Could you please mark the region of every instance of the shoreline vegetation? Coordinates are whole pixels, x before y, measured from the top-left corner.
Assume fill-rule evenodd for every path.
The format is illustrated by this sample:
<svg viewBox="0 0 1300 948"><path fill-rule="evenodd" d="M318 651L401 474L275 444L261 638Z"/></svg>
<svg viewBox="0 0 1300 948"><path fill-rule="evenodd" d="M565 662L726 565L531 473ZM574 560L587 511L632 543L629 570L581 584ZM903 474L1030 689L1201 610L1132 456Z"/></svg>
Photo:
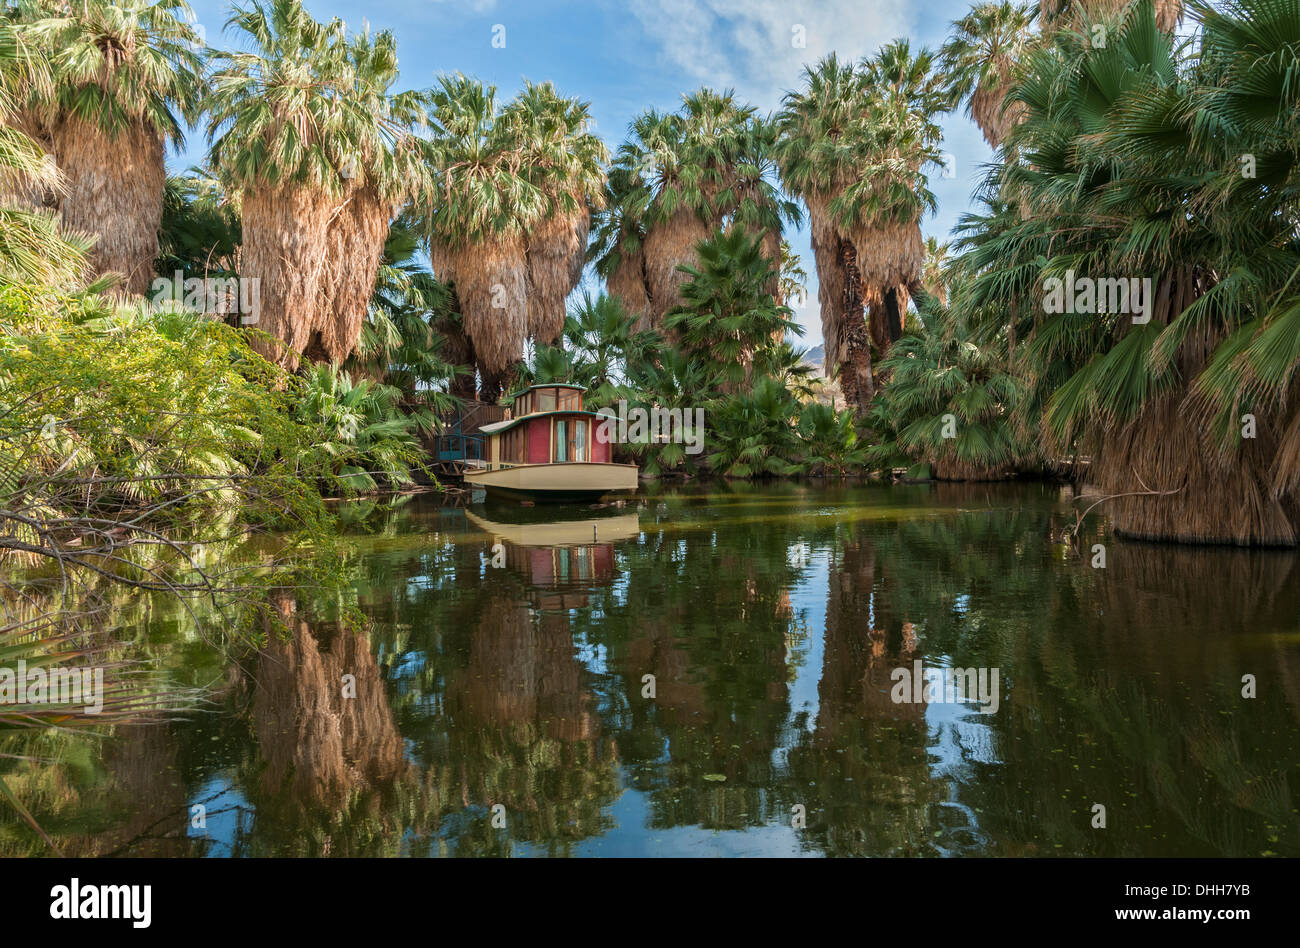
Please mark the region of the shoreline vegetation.
<svg viewBox="0 0 1300 948"><path fill-rule="evenodd" d="M984 480L1033 476L1077 480L1120 535L1176 543L1295 548L1300 536L1300 0L976 5L937 51L897 39L856 64L831 56L806 66L775 113L764 114L729 91L692 90L675 111L646 110L613 148L592 132L588 102L529 81L508 101L478 79L450 72L429 89L400 88L396 36L314 19L299 0L240 0L231 5L227 49L204 45L183 0L4 0L0 21L0 574L0 646L29 663L70 656L108 663L106 711L91 721L52 706L0 710L0 732L105 724L183 709L199 698L137 669L107 618L141 594L171 594L197 625L197 601L221 621L202 632L216 649L260 648L295 621L285 596L344 626L362 621L346 595L349 552L326 498L380 496L434 483L426 444L465 401L498 402L523 385L563 381L585 386L587 405L703 412L703 451L652 439L615 447L648 478ZM935 204L927 179L943 166L938 115L964 107L998 153L950 243L922 235ZM783 235L808 223L826 356L823 378L794 343L807 272ZM165 157L189 126L203 129L209 148L203 166L169 175ZM1045 307L1045 280L1112 290ZM1136 317L1113 288L1152 286Z"/></svg>

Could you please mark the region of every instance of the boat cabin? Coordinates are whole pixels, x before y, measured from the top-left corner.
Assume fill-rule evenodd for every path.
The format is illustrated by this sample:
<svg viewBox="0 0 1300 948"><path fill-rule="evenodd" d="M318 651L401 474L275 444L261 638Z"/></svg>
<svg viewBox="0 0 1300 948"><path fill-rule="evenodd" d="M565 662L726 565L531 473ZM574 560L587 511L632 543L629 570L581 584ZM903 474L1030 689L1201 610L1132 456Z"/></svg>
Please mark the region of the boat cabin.
<svg viewBox="0 0 1300 948"><path fill-rule="evenodd" d="M548 383L531 386L515 394L505 420L483 426L479 432L488 438L483 460L487 470L498 470L521 465L568 463L608 463L611 459L611 444L596 435L603 416L583 409L584 386L560 383Z"/></svg>

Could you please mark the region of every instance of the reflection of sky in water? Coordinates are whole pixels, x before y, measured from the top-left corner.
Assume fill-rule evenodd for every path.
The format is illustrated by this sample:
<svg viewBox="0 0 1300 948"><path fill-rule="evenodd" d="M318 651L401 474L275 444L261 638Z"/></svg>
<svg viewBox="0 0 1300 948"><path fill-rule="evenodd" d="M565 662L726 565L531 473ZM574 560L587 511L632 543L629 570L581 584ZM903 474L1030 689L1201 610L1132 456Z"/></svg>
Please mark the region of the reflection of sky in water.
<svg viewBox="0 0 1300 948"><path fill-rule="evenodd" d="M186 814L187 835L192 838L208 839L207 855L211 857L229 857L237 841L251 830L255 817L254 811L235 783L236 777L233 773L223 771L212 775L188 802ZM193 808L197 803L205 808L205 828L198 828L193 825Z"/></svg>
<svg viewBox="0 0 1300 948"><path fill-rule="evenodd" d="M577 856L706 857L785 857L822 855L806 849L798 831L785 824L771 824L738 830L703 831L698 825L652 828L653 813L648 794L626 788L608 810L617 825L605 834L585 839L573 845L573 854ZM512 844L512 855L527 856L547 855L544 847L517 842Z"/></svg>
<svg viewBox="0 0 1300 948"><path fill-rule="evenodd" d="M989 722L993 715L980 712L980 702L967 700L963 702L931 702L926 705L925 716L929 740L926 748L929 770L937 785L946 787L947 799L939 801L937 819L940 828L933 842L943 855L976 855L986 847L989 840L978 824L978 813L961 800L962 791L979 778L974 764L998 765L995 734ZM947 655L926 656L925 668L951 668L954 664ZM999 712L1009 713L1004 677L998 674Z"/></svg>
<svg viewBox="0 0 1300 948"><path fill-rule="evenodd" d="M804 660L794 666L794 678L789 684L790 708L793 716L807 715L802 724L810 732L814 729L820 702L818 687L822 672L826 610L826 592L829 582L830 551L822 550L810 553L807 565L801 571L799 581L790 589L790 599L796 620L801 620L807 634L803 650ZM785 749L778 747L778 754Z"/></svg>

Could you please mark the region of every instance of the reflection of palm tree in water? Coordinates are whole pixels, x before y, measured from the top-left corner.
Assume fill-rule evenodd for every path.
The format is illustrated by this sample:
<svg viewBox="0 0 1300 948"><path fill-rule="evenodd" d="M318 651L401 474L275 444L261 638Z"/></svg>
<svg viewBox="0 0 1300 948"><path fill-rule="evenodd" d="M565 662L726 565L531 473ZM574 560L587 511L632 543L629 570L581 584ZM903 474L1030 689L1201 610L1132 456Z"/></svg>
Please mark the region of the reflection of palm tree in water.
<svg viewBox="0 0 1300 948"><path fill-rule="evenodd" d="M612 641L612 663L622 675L629 711L619 744L633 768L635 785L651 794L653 827L695 825L724 830L764 824L776 816L772 795L773 756L789 714L787 648L793 620L783 556L774 555L772 535L760 529L727 537L728 545L720 550L709 532L670 536L677 549L671 553L654 535L635 553L645 558L632 572L624 603L606 607L626 622L626 637ZM697 577L715 575L726 578L701 596ZM642 694L644 675L654 676L654 699Z"/></svg>
<svg viewBox="0 0 1300 948"><path fill-rule="evenodd" d="M818 685L819 706L814 730L800 739L789 755L794 787L803 787L790 800L807 806L809 829L825 833L823 844L830 854L913 855L929 852L929 804L932 792L926 752L927 736L924 704L893 703L891 673L898 667L910 667L919 644L913 624L895 618L883 584L878 580L875 550L869 542L858 538L843 545L838 563L831 563L825 623L822 673Z"/></svg>
<svg viewBox="0 0 1300 948"><path fill-rule="evenodd" d="M363 632L339 629L328 635L311 627L297 611L291 595L279 594L271 602L289 632L287 639L280 630L269 628L269 645L259 653L251 716L265 765L261 781L265 792L274 795L286 789L300 803L338 806L352 794L387 784L410 770L403 753L403 743L387 701L379 670ZM354 675L355 697L344 696L344 675Z"/></svg>
<svg viewBox="0 0 1300 948"><path fill-rule="evenodd" d="M892 702L892 674L895 668L911 666L918 643L913 623L895 619L887 591L878 583L875 550L866 540L844 545L838 566L830 570L825 635L825 658L819 688L820 705L817 732L833 744L844 728L856 725L865 715L873 719L889 719L916 725L924 723L924 705Z"/></svg>
<svg viewBox="0 0 1300 948"><path fill-rule="evenodd" d="M444 816L463 808L505 806L509 839L573 841L598 833L610 824L601 809L613 801L616 791L617 752L612 740L604 740L582 664L577 659L568 611L546 612L536 606L555 594L551 589L529 589L526 600L515 583L505 580L482 588L482 606L468 637L468 661L464 667L448 673L445 694L449 726L447 755L434 763L430 783L439 789L438 812ZM502 836L485 836L482 824L468 834L482 839L462 839L462 846L475 851L482 846L501 848Z"/></svg>
<svg viewBox="0 0 1300 948"><path fill-rule="evenodd" d="M498 599L487 603L470 644L469 668L454 684L449 702L482 723L499 726L521 737L530 733L562 741L590 741L598 735L598 722L591 709L591 695L583 687L581 666L576 659L567 617L563 614L539 614L535 622L527 603Z"/></svg>

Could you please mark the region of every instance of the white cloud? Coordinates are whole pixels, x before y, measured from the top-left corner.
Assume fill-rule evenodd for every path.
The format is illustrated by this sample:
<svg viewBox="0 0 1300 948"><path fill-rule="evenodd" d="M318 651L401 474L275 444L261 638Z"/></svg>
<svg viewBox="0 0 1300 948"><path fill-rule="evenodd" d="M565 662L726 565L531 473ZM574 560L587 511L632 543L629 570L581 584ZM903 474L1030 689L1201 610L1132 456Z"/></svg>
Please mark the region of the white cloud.
<svg viewBox="0 0 1300 948"><path fill-rule="evenodd" d="M811 64L833 51L851 60L875 51L881 44L909 32L908 4L899 0L641 0L633 0L629 5L648 38L659 45L663 59L695 82L719 88L733 87L745 98L764 109L776 109L783 92L797 86L803 65ZM802 27L803 48L794 47L795 27Z"/></svg>

